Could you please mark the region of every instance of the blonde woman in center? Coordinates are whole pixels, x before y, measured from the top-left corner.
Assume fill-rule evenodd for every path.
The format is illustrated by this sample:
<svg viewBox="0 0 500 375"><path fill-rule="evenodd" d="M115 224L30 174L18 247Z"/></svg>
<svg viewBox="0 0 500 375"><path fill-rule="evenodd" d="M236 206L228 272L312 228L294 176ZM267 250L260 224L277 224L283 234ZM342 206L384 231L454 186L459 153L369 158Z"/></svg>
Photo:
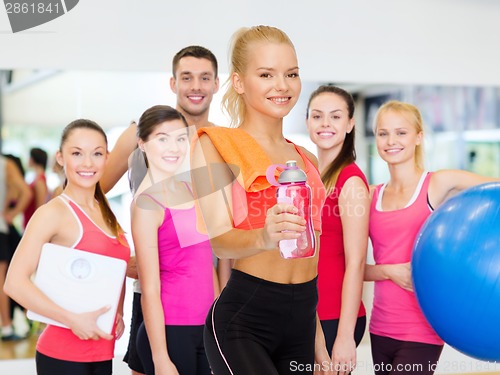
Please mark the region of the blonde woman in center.
<svg viewBox="0 0 500 375"><path fill-rule="evenodd" d="M204 340L211 369L215 375L235 374L239 375L312 374L315 369L322 373L329 370L329 357L316 313L318 251L314 257L299 259L283 259L277 246L280 240L297 238L306 230L305 221L292 204L276 204L276 188L266 181L266 169L271 165L293 160L307 174L308 182L312 189L313 224L317 237L321 229L320 215L325 193L317 167L317 160L311 153L287 140L283 134L283 119L297 102L301 89L298 61L294 47L288 36L281 30L269 25L241 29L234 34L230 60L230 76L223 103L232 119L234 128L200 128L200 142L195 146L193 158L193 174L195 191L213 250L220 259L236 259L228 284L212 307L206 321Z"/></svg>

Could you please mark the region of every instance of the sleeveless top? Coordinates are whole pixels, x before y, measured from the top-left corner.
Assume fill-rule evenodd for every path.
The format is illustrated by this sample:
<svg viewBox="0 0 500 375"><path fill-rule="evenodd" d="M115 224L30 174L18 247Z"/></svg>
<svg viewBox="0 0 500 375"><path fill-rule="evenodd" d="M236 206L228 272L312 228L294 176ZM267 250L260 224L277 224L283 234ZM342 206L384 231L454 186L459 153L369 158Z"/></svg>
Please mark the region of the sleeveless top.
<svg viewBox="0 0 500 375"><path fill-rule="evenodd" d="M168 208L150 195L142 193L142 195L149 197L164 210L164 219L158 230L158 244L159 266L161 286L161 298L164 314L164 325L203 325L209 310L215 298L214 289L212 251L208 236L200 233L196 229L196 213L194 205L187 209L180 209ZM189 185L185 186L190 190Z"/></svg>
<svg viewBox="0 0 500 375"><path fill-rule="evenodd" d="M405 208L389 211L383 211L381 203L384 189L386 185L378 185L373 194L370 211L370 237L372 242L374 259L376 264L394 264L410 262L413 249L414 242L423 224L433 210L428 205L427 196L431 173L424 172L410 201ZM439 345L444 345L442 341L426 320L418 304L415 294L400 287L390 280L375 281L375 289L373 307L370 322L370 332L377 335L384 336L399 340L425 343Z"/></svg>
<svg viewBox="0 0 500 375"><path fill-rule="evenodd" d="M234 227L238 229L258 229L264 226L267 210L276 204L276 186L272 186L266 179L266 170L272 163L268 156L255 140L246 131L236 128L211 127L198 129L198 136L206 133L224 160L229 165L236 166L238 170L235 177L238 182L233 184L232 189L233 217ZM321 213L326 193L317 168L309 159L298 146L287 140L293 145L305 164L305 172L307 176L307 182L312 192L312 210L311 214L314 230L321 233Z"/></svg>
<svg viewBox="0 0 500 375"><path fill-rule="evenodd" d="M24 219L23 224L24 228L25 228L30 219L36 210L37 209L36 204L35 188L34 187L38 180L42 180L45 185L46 185L46 178L45 174L41 174L40 177L36 178L31 182L29 186L33 194L32 198L27 206L24 211Z"/></svg>
<svg viewBox="0 0 500 375"><path fill-rule="evenodd" d="M365 176L358 166L354 162L343 168L339 174L333 190L327 197L322 212L322 233L320 239L320 245L318 269L318 315L320 320L326 320L339 319L341 307L343 281L345 273L345 262L344 241L342 225L338 204L338 199L345 183L350 177L358 177L362 179L368 192L368 184ZM358 313L358 317L367 315L362 301Z"/></svg>
<svg viewBox="0 0 500 375"><path fill-rule="evenodd" d="M8 226L3 214L7 204L6 199L7 188L6 171L7 166L6 165L6 160L4 156L0 155L0 233L7 234L8 232Z"/></svg>
<svg viewBox="0 0 500 375"><path fill-rule="evenodd" d="M93 362L104 361L112 359L114 355L115 339L107 340L103 339L95 340L81 340L69 329L51 325L47 325L38 340L36 350L45 355L57 359L76 362ZM72 212L80 227L80 236L72 247L73 248L128 261L130 256L130 249L126 245L126 240L123 235L120 243L117 238L111 236L106 233L92 221L88 215L70 198L65 195L57 197L67 205L68 209ZM113 328L112 335L115 336L115 328Z"/></svg>

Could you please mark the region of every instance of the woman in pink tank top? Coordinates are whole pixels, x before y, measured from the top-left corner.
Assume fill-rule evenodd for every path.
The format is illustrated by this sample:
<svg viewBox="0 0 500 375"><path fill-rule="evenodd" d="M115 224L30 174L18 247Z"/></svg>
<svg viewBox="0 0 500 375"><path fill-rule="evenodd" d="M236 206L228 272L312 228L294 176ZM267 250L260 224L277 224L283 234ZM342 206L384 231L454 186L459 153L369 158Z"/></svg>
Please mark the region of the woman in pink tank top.
<svg viewBox="0 0 500 375"><path fill-rule="evenodd" d="M137 350L146 374L158 374L163 373L187 375L210 375L210 370L203 346L203 324L218 289L218 285L212 260L212 252L207 235L201 234L196 230L196 217L194 201L189 180L189 168L182 168L186 159L190 137L188 125L183 115L172 107L159 105L150 108L144 112L138 123L139 153L143 153L143 158L132 158L136 162L131 166L132 175L142 162L147 171L136 192L132 206L132 231L135 247L142 293L141 299L144 321L137 334Z"/></svg>
<svg viewBox="0 0 500 375"><path fill-rule="evenodd" d="M480 176L463 170L442 170L431 173L426 172L424 168L422 147L424 134L422 119L419 109L410 104L397 101L389 101L378 110L374 124L377 150L382 159L387 163L391 180L372 189L369 230L373 248L375 265L367 265L365 271L365 281L375 281L374 303L370 321L370 328L372 352L375 374L379 375L400 372L407 374L433 374L443 347L443 342L429 325L419 307L413 291L410 262L414 242L422 225L431 212L451 196L458 192L476 185L499 180Z"/></svg>
<svg viewBox="0 0 500 375"><path fill-rule="evenodd" d="M36 211L29 222L12 261L4 288L9 295L27 309L58 322L69 328L58 327L49 324L40 337L37 344L36 363L38 375L67 374L91 374L108 375L112 373L112 360L114 353L114 341L122 335L124 328L123 317L123 303L124 289L122 289L114 327L110 335L97 326L97 318L109 310L110 306L103 306L97 310L84 313L76 313L66 310L49 299L32 281L31 277L36 270L41 255L42 247L47 242L120 259L127 262L130 254L123 232L106 199L98 182L103 173L108 154L106 136L102 128L91 120L74 120L63 131L60 148L56 156L57 161L64 169L67 181L61 198L51 200Z"/></svg>
<svg viewBox="0 0 500 375"><path fill-rule="evenodd" d="M369 193L366 177L356 164L354 106L354 100L350 94L341 88L333 86L320 86L310 96L306 114L306 122L310 137L317 147L320 173L328 193L322 212L322 233L320 237L320 247L318 267L318 314L325 338L328 352L331 356L333 367L339 369L340 375L351 372L356 364L356 347L363 337L366 325L366 313L361 299L368 238Z"/></svg>

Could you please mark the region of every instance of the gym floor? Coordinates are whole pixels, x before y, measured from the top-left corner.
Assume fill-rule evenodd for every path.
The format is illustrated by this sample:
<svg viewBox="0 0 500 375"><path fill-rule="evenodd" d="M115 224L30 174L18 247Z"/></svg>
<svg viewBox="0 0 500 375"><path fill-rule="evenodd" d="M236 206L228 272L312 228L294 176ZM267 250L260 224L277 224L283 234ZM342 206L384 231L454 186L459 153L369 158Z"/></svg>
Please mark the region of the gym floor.
<svg viewBox="0 0 500 375"><path fill-rule="evenodd" d="M33 334L26 339L15 342L4 342L0 341L0 373L3 375L35 375L34 355L38 334ZM436 374L446 374L451 375L456 374L483 375L487 374L492 375L500 375L500 364L482 362L474 360L464 356L448 347L445 347ZM358 349L358 369L352 374L359 375L370 375L374 373L370 367L370 352L369 343L363 342ZM113 361L113 375L130 375L130 371L125 363L122 361L123 353L118 353ZM124 337L119 341L119 344L123 340L124 344L128 339ZM117 352L124 346L117 344Z"/></svg>
<svg viewBox="0 0 500 375"><path fill-rule="evenodd" d="M39 332L44 326L33 329L34 333L27 338L17 342L0 342L0 375L36 375L34 357ZM435 373L437 375L445 374L450 375L464 374L475 375L500 375L500 363L491 363L479 361L464 355L450 347L445 345L440 361ZM113 375L130 375L131 373L126 364L122 361L128 342L128 324L130 323L131 315L132 297L132 293L126 293L124 305L124 321L126 325L125 334L117 342L115 348L115 358L113 362ZM373 365L371 359L369 336L366 332L362 342L357 351L357 368L352 375L373 375ZM14 319L14 324L18 333L27 332L28 328L24 314L17 310ZM372 286L368 284L365 291L367 296L373 295ZM132 290L132 281L127 278L127 290ZM371 302L369 298L364 298L369 313Z"/></svg>

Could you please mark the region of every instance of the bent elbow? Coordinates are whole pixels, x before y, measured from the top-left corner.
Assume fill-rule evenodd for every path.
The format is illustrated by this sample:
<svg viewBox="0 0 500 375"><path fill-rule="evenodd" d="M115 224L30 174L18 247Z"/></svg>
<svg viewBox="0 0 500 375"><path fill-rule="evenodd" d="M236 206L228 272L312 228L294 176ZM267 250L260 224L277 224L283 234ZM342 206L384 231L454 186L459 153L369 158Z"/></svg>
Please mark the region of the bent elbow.
<svg viewBox="0 0 500 375"><path fill-rule="evenodd" d="M234 256L230 256L227 251L225 251L224 247L220 246L218 246L213 242L211 240L211 244L212 250L215 256L219 259L230 259L234 258Z"/></svg>
<svg viewBox="0 0 500 375"><path fill-rule="evenodd" d="M9 279L8 277L7 277L5 282L3 286L3 292L8 296L11 298L13 298L13 292L14 292L12 283Z"/></svg>

